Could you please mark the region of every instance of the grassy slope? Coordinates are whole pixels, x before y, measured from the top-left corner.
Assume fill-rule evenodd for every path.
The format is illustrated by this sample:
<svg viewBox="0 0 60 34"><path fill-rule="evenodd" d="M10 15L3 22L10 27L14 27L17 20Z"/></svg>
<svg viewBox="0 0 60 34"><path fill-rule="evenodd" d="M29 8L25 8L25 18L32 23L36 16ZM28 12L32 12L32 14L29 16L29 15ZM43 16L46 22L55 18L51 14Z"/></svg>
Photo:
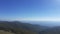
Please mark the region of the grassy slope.
<svg viewBox="0 0 60 34"><path fill-rule="evenodd" d="M15 34L13 33L9 32L1 30L0 29L0 34Z"/></svg>

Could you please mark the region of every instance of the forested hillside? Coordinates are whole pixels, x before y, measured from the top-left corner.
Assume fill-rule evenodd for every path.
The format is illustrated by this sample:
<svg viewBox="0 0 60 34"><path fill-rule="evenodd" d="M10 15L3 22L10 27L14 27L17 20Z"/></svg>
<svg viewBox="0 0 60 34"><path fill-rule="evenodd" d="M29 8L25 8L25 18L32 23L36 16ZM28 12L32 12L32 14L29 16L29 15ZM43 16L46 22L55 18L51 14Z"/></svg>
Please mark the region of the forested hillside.
<svg viewBox="0 0 60 34"><path fill-rule="evenodd" d="M15 21L13 22L4 21L0 21L0 30L8 31L9 32L10 31L17 34L36 34L38 33L32 30L34 28L30 26L34 26L30 24L27 24Z"/></svg>
<svg viewBox="0 0 60 34"><path fill-rule="evenodd" d="M3 31L7 32L11 32L12 33L19 34L60 34L60 26L52 27L52 28L44 26L33 24L25 23L17 21L0 21L0 34L2 29ZM9 34L10 34L11 33L9 33Z"/></svg>
<svg viewBox="0 0 60 34"><path fill-rule="evenodd" d="M10 31L17 34L39 34L39 32L44 30L47 29L43 26L38 25L34 24L24 23L17 21L11 21L13 22L5 21L0 21L0 30L8 31L9 32Z"/></svg>

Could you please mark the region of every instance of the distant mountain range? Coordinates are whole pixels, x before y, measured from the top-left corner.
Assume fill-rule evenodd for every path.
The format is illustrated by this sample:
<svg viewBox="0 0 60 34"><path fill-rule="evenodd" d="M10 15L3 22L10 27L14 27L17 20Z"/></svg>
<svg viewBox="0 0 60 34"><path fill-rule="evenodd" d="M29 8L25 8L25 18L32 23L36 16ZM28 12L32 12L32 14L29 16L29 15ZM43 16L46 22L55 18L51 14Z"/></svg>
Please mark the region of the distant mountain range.
<svg viewBox="0 0 60 34"><path fill-rule="evenodd" d="M52 24L50 24L50 22L19 22L19 21L0 21L0 31L1 29L6 31L10 31L11 30L13 33L16 33L16 34L60 34L60 26L55 26L55 27L48 27L48 26L45 26L46 24L49 25L49 24L52 25ZM44 24L44 25L41 25ZM53 23L54 24L54 22ZM45 24L45 23L47 23ZM52 23L52 22L51 22ZM36 24L37 23L37 24ZM55 24L56 24L56 23ZM39 25L40 24L40 25Z"/></svg>
<svg viewBox="0 0 60 34"><path fill-rule="evenodd" d="M44 26L52 27L56 26L60 26L60 22L56 22L50 21L27 21L27 23L36 24ZM26 22L26 21L25 20L25 22Z"/></svg>
<svg viewBox="0 0 60 34"><path fill-rule="evenodd" d="M0 21L0 27L4 27L6 29L13 29L15 31L17 29L21 30L19 29L26 30L38 33L41 31L42 31L48 28L49 27L43 26L42 26L34 24L24 23L17 21L7 22L9 21Z"/></svg>

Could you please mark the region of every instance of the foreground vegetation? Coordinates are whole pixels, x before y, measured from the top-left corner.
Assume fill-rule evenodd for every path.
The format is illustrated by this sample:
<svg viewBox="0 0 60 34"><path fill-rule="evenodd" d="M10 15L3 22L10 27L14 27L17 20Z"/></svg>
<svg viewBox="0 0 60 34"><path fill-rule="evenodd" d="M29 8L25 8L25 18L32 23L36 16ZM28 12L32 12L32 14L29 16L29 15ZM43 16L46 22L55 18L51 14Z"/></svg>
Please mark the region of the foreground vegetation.
<svg viewBox="0 0 60 34"><path fill-rule="evenodd" d="M0 34L14 34L16 33L9 32L2 30L0 30Z"/></svg>
<svg viewBox="0 0 60 34"><path fill-rule="evenodd" d="M15 21L13 22L4 21L0 21L0 30L2 30L10 32L11 30L12 33L19 34L37 34L37 32L35 32L31 29L29 28L28 24L27 24ZM31 27L32 25L29 24Z"/></svg>

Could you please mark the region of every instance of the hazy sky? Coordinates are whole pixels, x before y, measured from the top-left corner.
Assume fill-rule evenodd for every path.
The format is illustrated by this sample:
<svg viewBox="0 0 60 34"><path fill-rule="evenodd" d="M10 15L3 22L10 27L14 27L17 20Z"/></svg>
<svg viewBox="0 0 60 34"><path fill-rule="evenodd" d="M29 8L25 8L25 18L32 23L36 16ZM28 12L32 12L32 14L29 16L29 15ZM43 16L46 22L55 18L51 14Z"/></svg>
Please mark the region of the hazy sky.
<svg viewBox="0 0 60 34"><path fill-rule="evenodd" d="M0 0L0 19L5 20L9 20L7 19L12 20L27 20L40 21L60 21L60 0Z"/></svg>

